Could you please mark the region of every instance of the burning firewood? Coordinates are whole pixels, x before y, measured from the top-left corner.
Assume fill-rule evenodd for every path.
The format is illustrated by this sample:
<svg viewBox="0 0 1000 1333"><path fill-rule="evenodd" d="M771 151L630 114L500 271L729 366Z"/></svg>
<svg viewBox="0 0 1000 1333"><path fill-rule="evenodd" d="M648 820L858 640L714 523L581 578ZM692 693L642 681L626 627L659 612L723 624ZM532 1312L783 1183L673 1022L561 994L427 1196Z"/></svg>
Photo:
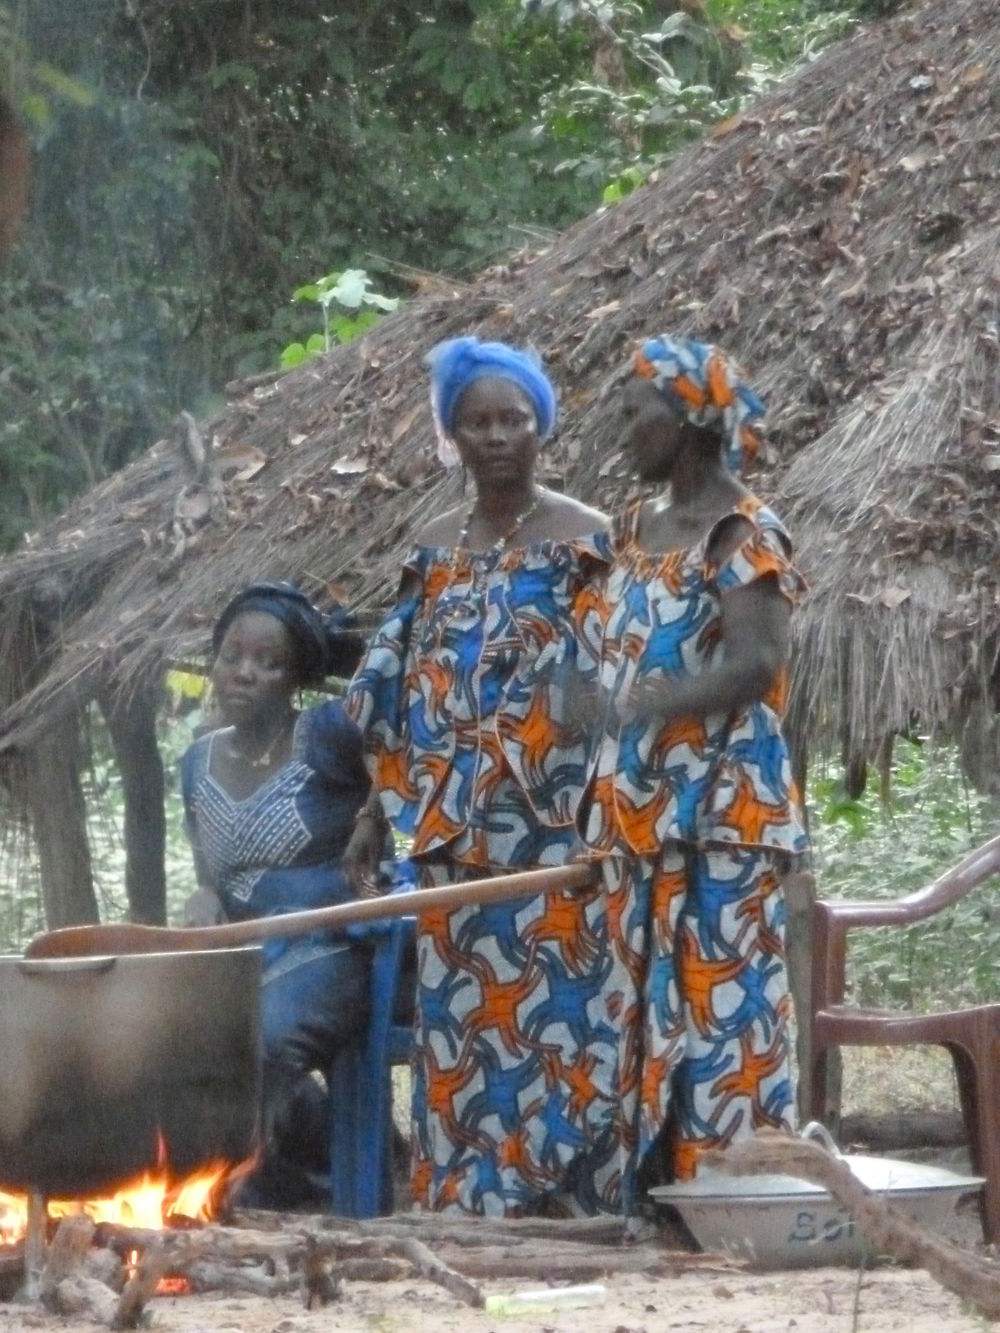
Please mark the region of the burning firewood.
<svg viewBox="0 0 1000 1333"><path fill-rule="evenodd" d="M170 1259L167 1247L158 1240L146 1249L141 1256L133 1275L126 1284L116 1304L110 1325L113 1330L132 1329L137 1328L146 1304L155 1292L160 1281L168 1270Z"/></svg>
<svg viewBox="0 0 1000 1333"><path fill-rule="evenodd" d="M649 1242L625 1246L621 1219L451 1220L416 1213L363 1221L316 1215L236 1212L228 1224L143 1227L108 1221L95 1225L79 1216L63 1220L52 1244L42 1252L35 1289L44 1284L46 1308L89 1315L115 1328L135 1328L152 1297L163 1291L275 1297L300 1293L307 1308L339 1298L344 1283L398 1281L417 1276L432 1281L472 1308L483 1307L482 1279L595 1280L611 1271L666 1276L693 1269L730 1272L740 1266L717 1255L691 1254L671 1246L675 1238L665 1231ZM133 1272L122 1290L125 1269Z"/></svg>
<svg viewBox="0 0 1000 1333"><path fill-rule="evenodd" d="M91 1244L95 1229L94 1225L87 1217L69 1217L62 1220L49 1247L39 1282L39 1299L50 1308L56 1309L55 1295L60 1283L79 1270Z"/></svg>

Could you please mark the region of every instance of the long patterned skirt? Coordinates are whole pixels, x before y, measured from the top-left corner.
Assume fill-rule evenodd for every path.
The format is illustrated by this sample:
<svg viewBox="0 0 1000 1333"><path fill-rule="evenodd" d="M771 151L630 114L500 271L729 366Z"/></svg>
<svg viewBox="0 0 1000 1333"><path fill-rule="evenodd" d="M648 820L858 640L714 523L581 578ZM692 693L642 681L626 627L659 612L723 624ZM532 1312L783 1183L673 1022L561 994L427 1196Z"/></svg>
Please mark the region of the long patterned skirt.
<svg viewBox="0 0 1000 1333"><path fill-rule="evenodd" d="M604 894L595 889L581 895L562 893L420 916L414 1073L412 1186L415 1201L425 1208L500 1216L547 1214L585 1215L620 1210L620 1156L616 1110L620 1012L627 978L612 954L605 930ZM422 866L422 887L502 872L452 864Z"/></svg>
<svg viewBox="0 0 1000 1333"><path fill-rule="evenodd" d="M637 1167L663 1132L668 1134L672 1175L676 1180L694 1176L699 1156L709 1148L721 1148L763 1126L794 1128L794 1099L789 1059L792 1007L784 955L784 901L779 878L784 859L762 849L735 847L700 849L671 842L658 857L610 857L602 863L607 893L608 928L614 952L631 980L622 1026L620 1077L623 1205L627 1214L635 1211Z"/></svg>

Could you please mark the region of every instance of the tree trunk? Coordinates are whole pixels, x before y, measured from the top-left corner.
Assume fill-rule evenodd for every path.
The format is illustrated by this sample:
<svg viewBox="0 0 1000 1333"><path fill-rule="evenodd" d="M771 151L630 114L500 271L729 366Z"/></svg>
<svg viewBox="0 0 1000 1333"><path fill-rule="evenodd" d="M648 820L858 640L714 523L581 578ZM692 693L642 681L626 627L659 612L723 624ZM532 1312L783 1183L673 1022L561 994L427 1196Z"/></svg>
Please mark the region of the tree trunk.
<svg viewBox="0 0 1000 1333"><path fill-rule="evenodd" d="M15 118L12 106L0 95L0 178L3 182L3 188L0 192L0 267L7 262L28 204L31 170L31 151L29 139Z"/></svg>
<svg viewBox="0 0 1000 1333"><path fill-rule="evenodd" d="M112 702L107 696L100 697L100 705L106 721L123 785L124 807L125 885L131 921L151 924L166 924L165 847L166 843L165 796L164 772L156 737L156 690L146 686Z"/></svg>
<svg viewBox="0 0 1000 1333"><path fill-rule="evenodd" d="M85 803L79 775L80 749L79 714L74 712L55 722L22 756L27 802L39 856L43 900L46 922L50 929L76 924L98 922L99 914L93 883L90 849L87 837Z"/></svg>

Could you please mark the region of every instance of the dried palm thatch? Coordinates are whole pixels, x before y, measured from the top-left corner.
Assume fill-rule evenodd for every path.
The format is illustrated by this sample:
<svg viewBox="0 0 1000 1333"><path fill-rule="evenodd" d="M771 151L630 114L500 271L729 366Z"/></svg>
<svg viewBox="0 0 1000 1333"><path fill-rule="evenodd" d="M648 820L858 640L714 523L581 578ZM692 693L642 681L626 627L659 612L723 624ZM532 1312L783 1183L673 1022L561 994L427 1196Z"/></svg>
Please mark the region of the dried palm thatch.
<svg viewBox="0 0 1000 1333"><path fill-rule="evenodd" d="M215 466L185 470L175 441L162 441L0 565L0 691L3 745L23 744L64 706L107 684L120 689L203 648L208 623L225 598L251 574L298 577L316 596L345 595L371 614L391 600L404 550L420 522L456 500L458 482L436 467L422 356L437 339L469 330L538 346L562 389L563 427L546 460L549 476L586 499L611 504L620 496L614 404L627 354L638 335L669 329L719 341L742 357L771 406L768 453L753 485L778 503L792 527L812 589L798 622L794 714L799 733L835 737L856 749L919 718L954 728L996 689L1000 457L1000 172L1000 0L933 1L845 40L678 158L658 178L614 210L600 210L539 253L519 255L467 286L429 278L406 307L357 343L269 382L235 385L229 408L201 427Z"/></svg>

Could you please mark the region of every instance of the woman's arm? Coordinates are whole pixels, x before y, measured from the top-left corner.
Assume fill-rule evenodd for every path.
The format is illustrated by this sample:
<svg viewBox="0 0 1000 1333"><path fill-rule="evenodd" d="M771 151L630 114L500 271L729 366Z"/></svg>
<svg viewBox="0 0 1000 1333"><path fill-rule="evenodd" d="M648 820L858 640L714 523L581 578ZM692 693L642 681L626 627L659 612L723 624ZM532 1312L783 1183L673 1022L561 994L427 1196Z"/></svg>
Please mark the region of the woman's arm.
<svg viewBox="0 0 1000 1333"><path fill-rule="evenodd" d="M189 830L191 841L193 859L198 887L185 901L183 911L182 924L186 927L198 927L219 924L226 920L225 912L221 899L212 885L208 869L201 851Z"/></svg>
<svg viewBox="0 0 1000 1333"><path fill-rule="evenodd" d="M388 823L376 790L372 787L364 804L357 812L354 830L343 855L341 864L359 898L371 898L379 896L378 875L379 865L386 842Z"/></svg>
<svg viewBox="0 0 1000 1333"><path fill-rule="evenodd" d="M726 592L721 599L723 662L697 677L672 676L643 681L633 692L623 713L627 721L640 716L667 722L676 718L733 712L764 697L788 658L790 605L771 575Z"/></svg>
<svg viewBox="0 0 1000 1333"><path fill-rule="evenodd" d="M191 850L198 888L187 899L184 904L182 922L185 927L197 927L218 924L226 919L224 907L212 879L206 859L200 845L194 799L194 788L196 781L196 742L189 747L180 760L180 782L184 816L184 826Z"/></svg>

